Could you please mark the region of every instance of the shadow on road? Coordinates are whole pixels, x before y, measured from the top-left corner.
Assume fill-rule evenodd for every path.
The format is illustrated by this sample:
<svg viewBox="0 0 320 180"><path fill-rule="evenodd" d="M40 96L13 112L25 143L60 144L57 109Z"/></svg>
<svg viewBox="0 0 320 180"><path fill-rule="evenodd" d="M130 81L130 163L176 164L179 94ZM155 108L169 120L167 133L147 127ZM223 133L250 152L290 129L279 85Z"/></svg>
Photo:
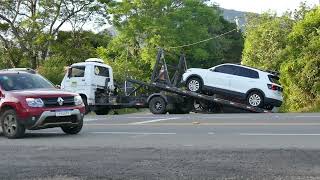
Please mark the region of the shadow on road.
<svg viewBox="0 0 320 180"><path fill-rule="evenodd" d="M30 133L26 133L23 138L20 139L34 139L49 138L53 138L66 137L70 137L75 135L70 135L62 133L58 133L46 132L34 132ZM0 138L5 138L4 134L2 133L4 132L0 132Z"/></svg>

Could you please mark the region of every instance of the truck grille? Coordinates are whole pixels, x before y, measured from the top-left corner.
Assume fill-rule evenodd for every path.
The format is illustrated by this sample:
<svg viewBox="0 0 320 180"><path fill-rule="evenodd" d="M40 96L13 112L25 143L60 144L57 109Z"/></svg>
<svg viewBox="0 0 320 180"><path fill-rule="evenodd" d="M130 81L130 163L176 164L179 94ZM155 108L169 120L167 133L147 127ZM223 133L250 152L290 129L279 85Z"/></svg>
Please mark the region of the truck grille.
<svg viewBox="0 0 320 180"><path fill-rule="evenodd" d="M68 96L70 97L60 97L64 100L62 105L59 105L58 101L58 97L50 98L42 98L42 99L44 103L45 107L59 107L70 106L74 106L74 97L72 96Z"/></svg>

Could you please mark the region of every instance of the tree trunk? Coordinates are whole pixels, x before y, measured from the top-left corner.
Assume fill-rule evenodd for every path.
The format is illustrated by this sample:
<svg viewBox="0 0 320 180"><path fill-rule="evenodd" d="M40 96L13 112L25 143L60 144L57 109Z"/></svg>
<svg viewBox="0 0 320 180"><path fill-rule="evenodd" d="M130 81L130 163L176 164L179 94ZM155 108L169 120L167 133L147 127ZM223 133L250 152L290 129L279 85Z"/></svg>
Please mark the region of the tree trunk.
<svg viewBox="0 0 320 180"><path fill-rule="evenodd" d="M37 65L38 65L37 61L37 57L34 53L31 57L31 68L33 69L37 69Z"/></svg>

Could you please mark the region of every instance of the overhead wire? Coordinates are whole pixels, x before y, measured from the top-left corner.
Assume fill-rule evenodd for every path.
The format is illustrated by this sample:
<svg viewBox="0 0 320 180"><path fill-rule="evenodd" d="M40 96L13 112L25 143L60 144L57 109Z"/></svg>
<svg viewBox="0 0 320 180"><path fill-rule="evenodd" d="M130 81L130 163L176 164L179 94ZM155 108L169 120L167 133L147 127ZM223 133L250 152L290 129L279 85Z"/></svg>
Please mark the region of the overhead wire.
<svg viewBox="0 0 320 180"><path fill-rule="evenodd" d="M214 39L224 36L231 33L235 31L238 31L238 28L234 28L236 29L233 29L229 31L222 34L217 35L213 37L208 38L200 41L188 44L177 46L167 47L163 49L167 50L180 48L193 46L198 44L206 42L211 40Z"/></svg>

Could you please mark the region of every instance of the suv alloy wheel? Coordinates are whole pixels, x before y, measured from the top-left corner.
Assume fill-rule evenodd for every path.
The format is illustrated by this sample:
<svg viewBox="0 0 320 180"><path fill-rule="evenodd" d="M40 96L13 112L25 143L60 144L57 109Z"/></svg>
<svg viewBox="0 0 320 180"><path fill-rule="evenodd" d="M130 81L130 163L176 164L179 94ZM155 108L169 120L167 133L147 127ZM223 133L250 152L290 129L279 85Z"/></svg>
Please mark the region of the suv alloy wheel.
<svg viewBox="0 0 320 180"><path fill-rule="evenodd" d="M262 94L260 92L254 91L250 93L247 97L247 104L254 107L263 107L263 102L264 98Z"/></svg>
<svg viewBox="0 0 320 180"><path fill-rule="evenodd" d="M202 88L202 83L200 79L196 77L193 77L189 79L187 83L187 88L189 91L196 92L200 92Z"/></svg>

